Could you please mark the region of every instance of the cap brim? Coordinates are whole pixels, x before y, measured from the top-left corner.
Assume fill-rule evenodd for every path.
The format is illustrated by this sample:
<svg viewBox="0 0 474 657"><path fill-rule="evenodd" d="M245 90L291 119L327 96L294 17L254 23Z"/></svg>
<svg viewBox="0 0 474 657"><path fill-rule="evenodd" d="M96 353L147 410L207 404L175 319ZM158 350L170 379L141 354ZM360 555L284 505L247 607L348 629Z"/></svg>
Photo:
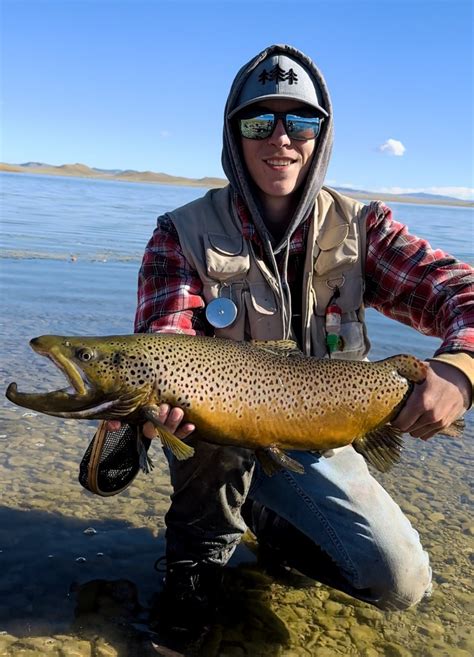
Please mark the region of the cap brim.
<svg viewBox="0 0 474 657"><path fill-rule="evenodd" d="M319 112L324 118L329 116L328 112L318 105L297 98L293 96L282 94L276 94L268 94L257 97L239 105L235 108L229 113L227 118L230 119L236 115L240 111L246 107L263 102L266 100L278 99L295 101L313 108Z"/></svg>

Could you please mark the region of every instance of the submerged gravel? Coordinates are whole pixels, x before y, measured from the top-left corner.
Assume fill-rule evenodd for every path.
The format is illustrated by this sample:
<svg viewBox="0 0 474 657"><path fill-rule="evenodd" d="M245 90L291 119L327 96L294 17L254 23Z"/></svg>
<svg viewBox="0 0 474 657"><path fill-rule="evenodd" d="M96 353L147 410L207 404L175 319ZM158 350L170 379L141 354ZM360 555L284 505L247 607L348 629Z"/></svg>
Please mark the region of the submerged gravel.
<svg viewBox="0 0 474 657"><path fill-rule="evenodd" d="M156 468L148 475L140 474L129 489L117 497L99 498L82 489L77 480L79 462L94 431L95 423L58 419L26 411L2 399L0 437L0 565L0 656L125 657L156 655L160 639L148 630L147 616L151 598L161 585L160 577L153 569L154 561L164 553L164 515L168 507L170 488L167 466L158 445L151 446ZM414 524L431 556L435 583L433 595L409 611L385 613L296 574L268 575L256 561L251 538L245 540L234 555L226 580L227 601L223 614L202 645L194 646L194 654L212 657L305 656L470 657L474 652L474 639L471 623L474 604L471 572L474 527L472 504L473 427L471 418L464 439L437 438L426 444L410 443L402 464L386 476L377 475ZM63 384L62 376L40 360L30 363L21 345L22 353L9 352L5 370L11 374L14 362L24 364L14 375L19 382L34 381L30 386L46 389Z"/></svg>

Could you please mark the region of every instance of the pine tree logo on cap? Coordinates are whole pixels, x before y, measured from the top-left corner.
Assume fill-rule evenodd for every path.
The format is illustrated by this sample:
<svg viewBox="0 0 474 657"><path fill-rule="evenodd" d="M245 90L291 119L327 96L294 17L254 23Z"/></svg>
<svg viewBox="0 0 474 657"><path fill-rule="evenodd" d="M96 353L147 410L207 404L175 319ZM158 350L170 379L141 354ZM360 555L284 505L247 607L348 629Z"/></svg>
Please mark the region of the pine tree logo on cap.
<svg viewBox="0 0 474 657"><path fill-rule="evenodd" d="M227 118L232 118L237 113L251 104L262 103L272 99L286 99L308 105L316 109L318 115L327 117L328 113L324 107L324 95L318 81L317 73L308 68L303 62L292 56L288 56L283 53L272 54L256 64L254 68L247 71L235 105L229 113Z"/></svg>
<svg viewBox="0 0 474 657"><path fill-rule="evenodd" d="M287 81L290 85L298 83L298 76L291 67L287 72L283 69L277 64L269 71L264 68L258 77L258 81L263 85L267 82L272 81Z"/></svg>

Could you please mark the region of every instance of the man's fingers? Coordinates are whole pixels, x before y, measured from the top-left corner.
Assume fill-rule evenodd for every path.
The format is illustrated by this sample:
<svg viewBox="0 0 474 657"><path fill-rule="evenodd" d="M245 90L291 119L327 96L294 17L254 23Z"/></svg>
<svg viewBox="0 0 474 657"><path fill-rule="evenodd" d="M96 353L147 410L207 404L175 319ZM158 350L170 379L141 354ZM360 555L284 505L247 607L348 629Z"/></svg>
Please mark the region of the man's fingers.
<svg viewBox="0 0 474 657"><path fill-rule="evenodd" d="M172 433L175 433L178 427L181 423L184 417L184 412L181 408L177 407L173 407L169 412L165 425Z"/></svg>
<svg viewBox="0 0 474 657"><path fill-rule="evenodd" d="M157 431L154 425L149 421L147 421L143 426L143 433L145 437L151 440L157 437Z"/></svg>
<svg viewBox="0 0 474 657"><path fill-rule="evenodd" d="M159 408L159 421L172 433L181 439L187 438L195 429L195 425L187 422L183 423L184 411L178 407L171 407L167 404L161 404ZM157 437L157 431L151 422L146 422L143 427L143 432L146 438L152 439Z"/></svg>
<svg viewBox="0 0 474 657"><path fill-rule="evenodd" d="M194 425L190 423L184 423L176 430L175 435L179 438L184 439L188 437L195 429L195 425Z"/></svg>
<svg viewBox="0 0 474 657"><path fill-rule="evenodd" d="M409 428L407 432L413 437L422 439L426 440L437 434L443 426L442 423L431 423L433 422L423 424L422 422L418 422L414 426Z"/></svg>
<svg viewBox="0 0 474 657"><path fill-rule="evenodd" d="M121 427L121 422L118 420L111 420L107 421L106 426L107 431L113 432L115 431L119 431Z"/></svg>
<svg viewBox="0 0 474 657"><path fill-rule="evenodd" d="M166 423L170 410L170 406L167 404L161 404L159 407L159 421L164 424Z"/></svg>
<svg viewBox="0 0 474 657"><path fill-rule="evenodd" d="M394 420L390 423L396 428L403 432L410 432L411 428L420 422L422 414L415 400L411 396L405 405Z"/></svg>

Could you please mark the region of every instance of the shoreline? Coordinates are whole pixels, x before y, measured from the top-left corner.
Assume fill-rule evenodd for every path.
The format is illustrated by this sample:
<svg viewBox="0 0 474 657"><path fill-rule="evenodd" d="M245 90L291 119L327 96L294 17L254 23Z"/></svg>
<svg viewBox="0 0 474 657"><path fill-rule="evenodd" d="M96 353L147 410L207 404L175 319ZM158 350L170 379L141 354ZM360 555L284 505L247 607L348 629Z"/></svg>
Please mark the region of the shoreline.
<svg viewBox="0 0 474 657"><path fill-rule="evenodd" d="M34 175L88 178L107 181L173 185L180 186L211 188L223 187L227 185L227 179L208 177L195 179L148 171L143 172L131 171L123 171L118 173L96 170L82 164L53 166L41 166L37 167L29 166L13 165L5 163L0 163L0 173L17 173ZM375 192L353 192L336 187L337 191L357 200L373 200L420 205L435 205L470 208L474 207L474 202L461 199L442 199L379 193Z"/></svg>

